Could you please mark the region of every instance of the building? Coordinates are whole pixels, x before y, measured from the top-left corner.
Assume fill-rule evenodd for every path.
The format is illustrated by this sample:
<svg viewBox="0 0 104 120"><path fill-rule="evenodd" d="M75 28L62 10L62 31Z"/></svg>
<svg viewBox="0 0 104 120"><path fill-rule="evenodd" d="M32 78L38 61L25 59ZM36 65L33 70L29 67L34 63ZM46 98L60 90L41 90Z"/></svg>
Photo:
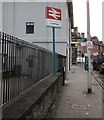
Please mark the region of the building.
<svg viewBox="0 0 104 120"><path fill-rule="evenodd" d="M52 29L51 27L46 27L46 18L45 20L46 12L46 7L52 7L56 8L61 9L61 25L62 27L60 29L56 28L55 30L56 48L56 52L67 57L66 63L67 69L68 70L70 66L70 58L69 60L70 51L68 46L70 46L71 36L71 30L73 27L73 6L72 2L67 2L67 1L65 2L6 2L2 3L3 17L3 22L2 29L3 31L19 38L25 40L43 47L47 49L52 51Z"/></svg>
<svg viewBox="0 0 104 120"><path fill-rule="evenodd" d="M104 45L102 41L99 41L97 37L96 36L92 36L94 37L91 37L91 39L93 42L93 49L91 50L91 54L94 55L100 54L104 54Z"/></svg>
<svg viewBox="0 0 104 120"><path fill-rule="evenodd" d="M78 54L77 49L78 51L78 47L80 36L80 34L78 32L78 27L74 27L71 33L72 41L71 41L72 55L72 62L73 64L76 63L77 58Z"/></svg>
<svg viewBox="0 0 104 120"><path fill-rule="evenodd" d="M78 31L78 27L74 27L72 34L72 40L71 44L72 48L72 63L76 63L77 61L77 57L82 57L83 52L85 54L87 54L87 46L86 48L87 44L87 38L85 38L85 33L79 33Z"/></svg>

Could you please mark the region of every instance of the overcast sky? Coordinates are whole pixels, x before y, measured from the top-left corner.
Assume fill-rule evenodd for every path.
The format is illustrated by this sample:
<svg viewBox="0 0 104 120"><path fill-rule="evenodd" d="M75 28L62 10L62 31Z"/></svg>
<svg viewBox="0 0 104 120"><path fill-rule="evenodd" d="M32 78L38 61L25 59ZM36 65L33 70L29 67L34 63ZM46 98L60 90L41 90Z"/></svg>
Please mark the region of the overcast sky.
<svg viewBox="0 0 104 120"><path fill-rule="evenodd" d="M102 41L102 3L104 0L89 0L90 6L90 30L91 36L97 36L100 41ZM87 11L86 2L88 0L73 0L74 16L74 26L77 26L80 33L81 32L85 32L86 34L87 30L87 14L86 9Z"/></svg>

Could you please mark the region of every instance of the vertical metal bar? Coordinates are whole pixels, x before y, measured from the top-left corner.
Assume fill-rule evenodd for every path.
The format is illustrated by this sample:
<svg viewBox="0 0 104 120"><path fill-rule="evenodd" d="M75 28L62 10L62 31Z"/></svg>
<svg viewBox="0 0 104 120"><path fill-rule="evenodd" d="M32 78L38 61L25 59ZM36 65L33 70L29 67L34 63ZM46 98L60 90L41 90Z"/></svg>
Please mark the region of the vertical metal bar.
<svg viewBox="0 0 104 120"><path fill-rule="evenodd" d="M19 70L20 68L20 73L18 81L18 95L20 92L20 83L22 79L21 80L22 74L22 46L20 44L19 48L20 46L19 52L19 56L20 64L19 62L20 67ZM20 41L21 41L21 40L20 39Z"/></svg>
<svg viewBox="0 0 104 120"><path fill-rule="evenodd" d="M7 85L7 81L6 83L7 79L7 74L6 61L6 34L4 34L4 73L5 77L4 75L5 79L4 77L5 85L5 90L4 95L5 95L4 99L4 103L6 103L7 93L6 89Z"/></svg>
<svg viewBox="0 0 104 120"><path fill-rule="evenodd" d="M10 99L14 98L13 97L14 92L13 94L14 91L13 90L13 79L14 75L13 66L12 62L13 63L12 55L13 53L12 54L13 49L11 48L13 47L12 43L13 45L12 40L12 36L10 35L11 46L10 47L10 64L12 72L11 83L11 87L10 85L11 92Z"/></svg>
<svg viewBox="0 0 104 120"><path fill-rule="evenodd" d="M37 66L38 56L37 51L36 49L35 56L36 56L35 61L35 84L37 81Z"/></svg>
<svg viewBox="0 0 104 120"><path fill-rule="evenodd" d="M26 75L25 86L25 90L28 88L29 84L29 60L28 61L27 68L28 70L25 71L27 72ZM30 59L29 58L29 49L28 51L29 48L27 46L26 50L27 48L27 59Z"/></svg>
<svg viewBox="0 0 104 120"><path fill-rule="evenodd" d="M53 75L56 75L56 59L55 46L55 29L56 28L52 27L53 29Z"/></svg>
<svg viewBox="0 0 104 120"><path fill-rule="evenodd" d="M12 50L13 52L12 47L12 43L13 45L12 40L12 36L10 35L11 46L10 47L10 64L12 72L11 83L11 100L13 97L13 91L14 93L13 88L13 63L12 65L13 61L12 56Z"/></svg>
<svg viewBox="0 0 104 120"><path fill-rule="evenodd" d="M28 65L28 71L29 75L28 79L29 83L27 89L30 87L31 83L31 78L30 80L31 74L31 65ZM30 55L31 51L31 48L28 47L28 54L29 62L32 62L31 61L31 53ZM30 63L30 64L31 64L32 63Z"/></svg>
<svg viewBox="0 0 104 120"><path fill-rule="evenodd" d="M7 97L7 101L9 101L9 83L10 75L9 62L9 44L8 43L9 35L7 33L7 42L6 40L7 44L7 59L8 71L8 82L7 80L8 85L8 89L7 92L8 90Z"/></svg>
<svg viewBox="0 0 104 120"><path fill-rule="evenodd" d="M51 60L52 62L51 57L51 53L48 55L50 56L49 61L50 67L49 65L50 69L49 67L49 73L51 74L52 67L52 63Z"/></svg>
<svg viewBox="0 0 104 120"><path fill-rule="evenodd" d="M34 54L35 54L34 57L35 55L34 62L34 85L36 81L36 70L37 72L36 67L36 58L37 60L36 52L36 48Z"/></svg>
<svg viewBox="0 0 104 120"><path fill-rule="evenodd" d="M8 87L7 79L8 81L8 68L7 64L8 66L7 59L7 41L6 43L7 38L7 34L5 34L5 60L4 58L5 66L5 78L6 76L5 81L5 104L7 101L7 97L8 93L7 95L8 91L6 90L8 90L7 86Z"/></svg>
<svg viewBox="0 0 104 120"><path fill-rule="evenodd" d="M48 57L49 57L47 52L46 59L46 74L48 77Z"/></svg>
<svg viewBox="0 0 104 120"><path fill-rule="evenodd" d="M39 59L40 63L39 61L40 67L40 71L39 69L40 73L39 71L40 75L39 76L39 81L41 78L41 52L40 50L39 55L40 61Z"/></svg>
<svg viewBox="0 0 104 120"><path fill-rule="evenodd" d="M38 82L40 78L40 50L38 50Z"/></svg>
<svg viewBox="0 0 104 120"><path fill-rule="evenodd" d="M0 119L2 119L2 102L3 104L2 97L3 97L2 94L2 45L1 32L0 33Z"/></svg>
<svg viewBox="0 0 104 120"><path fill-rule="evenodd" d="M14 37L12 35L12 52L11 50L12 56L12 68L15 72L14 73L16 76L16 71L14 67L14 42L13 44L14 40ZM13 90L12 88L13 94L12 98L13 97L14 99L15 95L15 91L16 93L15 89L16 91L15 86L15 81L16 77L14 75L12 81L13 85L12 83L13 87L12 85Z"/></svg>
<svg viewBox="0 0 104 120"><path fill-rule="evenodd" d="M19 80L19 81L18 85L19 83L18 88L18 94L20 94L21 90L21 82L22 82L24 78L22 76L22 67L23 65L22 64L24 64L23 57L24 57L23 54L23 46L21 44L22 49L21 47L20 56L21 62L20 60L21 63L20 62L21 66L21 76Z"/></svg>
<svg viewBox="0 0 104 120"><path fill-rule="evenodd" d="M32 81L32 50L33 49L29 48L29 52L30 60L30 76L29 77L30 81L29 79L30 83L30 86L28 87L31 87Z"/></svg>
<svg viewBox="0 0 104 120"><path fill-rule="evenodd" d="M50 69L50 73L52 73L53 66L52 57L52 52L50 55L50 62L51 66Z"/></svg>
<svg viewBox="0 0 104 120"><path fill-rule="evenodd" d="M17 78L15 77L14 76L13 83L14 89L13 87L14 92L14 96L13 96L14 98L17 94ZM12 50L13 53L13 57L12 55L13 61L13 69L15 65L15 47L14 40L15 42L15 37L12 37L13 45L12 43L13 47L13 52ZM18 70L17 72L17 69L15 74L17 74Z"/></svg>
<svg viewBox="0 0 104 120"><path fill-rule="evenodd" d="M25 75L25 67L24 69L26 62L25 64L26 60L25 62L26 58L25 60L26 55L24 54L27 54L23 52L25 52L25 48L26 47L22 46L21 55L21 67L23 68L21 68L24 74ZM21 87L22 83L22 81L23 83L25 78L26 77L22 75L21 78L20 82L19 80L18 83L18 95L21 91L21 89L23 87L24 89L24 84L22 87Z"/></svg>
<svg viewBox="0 0 104 120"><path fill-rule="evenodd" d="M4 73L4 55L3 57L4 51L4 32L2 35L2 67L3 79L2 83L3 91L3 105L4 103L5 91L5 86Z"/></svg>
<svg viewBox="0 0 104 120"><path fill-rule="evenodd" d="M17 49L17 59L16 70L16 74L17 86L17 94L19 94L19 84L20 78L19 77L19 73L18 72L20 71L18 71L20 63L20 52L19 43L19 39L17 39L18 43L17 44L16 51Z"/></svg>
<svg viewBox="0 0 104 120"><path fill-rule="evenodd" d="M9 61L8 62L8 66L10 73L9 86L9 101L11 98L11 79L12 75L10 74L12 74L11 67L11 56L10 58L11 49L10 36L9 34L8 37L8 41L7 41L9 46L8 49L9 47L8 54Z"/></svg>
<svg viewBox="0 0 104 120"><path fill-rule="evenodd" d="M14 46L14 57L13 55L14 62L15 67L16 65L17 57L16 59L17 55L17 50L16 46L16 41L18 41L18 39L14 37L14 41L13 39L14 43L15 41ZM15 83L16 95L20 94L19 93L18 86L18 79L15 78Z"/></svg>
<svg viewBox="0 0 104 120"><path fill-rule="evenodd" d="M32 76L32 84L34 84L34 74L35 76L34 67L34 61L35 63L34 59L35 61L35 56L34 55L35 51L36 50L32 49L32 57L33 55L32 62L32 74L31 72Z"/></svg>

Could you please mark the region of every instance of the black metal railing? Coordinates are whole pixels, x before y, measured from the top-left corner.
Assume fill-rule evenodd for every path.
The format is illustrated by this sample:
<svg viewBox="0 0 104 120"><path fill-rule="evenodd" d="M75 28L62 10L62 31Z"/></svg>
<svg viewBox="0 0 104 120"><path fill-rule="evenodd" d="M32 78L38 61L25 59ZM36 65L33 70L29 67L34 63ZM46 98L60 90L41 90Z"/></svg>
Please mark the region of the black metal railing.
<svg viewBox="0 0 104 120"><path fill-rule="evenodd" d="M2 55L2 88L3 104L4 104L10 101L10 100L18 95L29 88L40 80L51 74L52 74L52 54L50 51L43 48L17 38L5 33L0 32L0 50L2 54L1 53L0 55ZM62 57L58 57L60 55L56 54L57 64L57 70L63 67L58 63L59 61L63 62ZM60 60L59 60L60 58L62 59ZM59 65L61 66L58 66Z"/></svg>

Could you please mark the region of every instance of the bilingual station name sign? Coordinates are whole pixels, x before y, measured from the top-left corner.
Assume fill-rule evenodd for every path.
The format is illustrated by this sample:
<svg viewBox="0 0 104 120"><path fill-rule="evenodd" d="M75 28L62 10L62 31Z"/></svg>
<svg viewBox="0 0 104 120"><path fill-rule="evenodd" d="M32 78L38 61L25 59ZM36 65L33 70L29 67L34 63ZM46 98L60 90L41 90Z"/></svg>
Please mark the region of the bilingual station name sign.
<svg viewBox="0 0 104 120"><path fill-rule="evenodd" d="M46 26L48 27L52 27L61 28L61 9L50 7L46 7Z"/></svg>

